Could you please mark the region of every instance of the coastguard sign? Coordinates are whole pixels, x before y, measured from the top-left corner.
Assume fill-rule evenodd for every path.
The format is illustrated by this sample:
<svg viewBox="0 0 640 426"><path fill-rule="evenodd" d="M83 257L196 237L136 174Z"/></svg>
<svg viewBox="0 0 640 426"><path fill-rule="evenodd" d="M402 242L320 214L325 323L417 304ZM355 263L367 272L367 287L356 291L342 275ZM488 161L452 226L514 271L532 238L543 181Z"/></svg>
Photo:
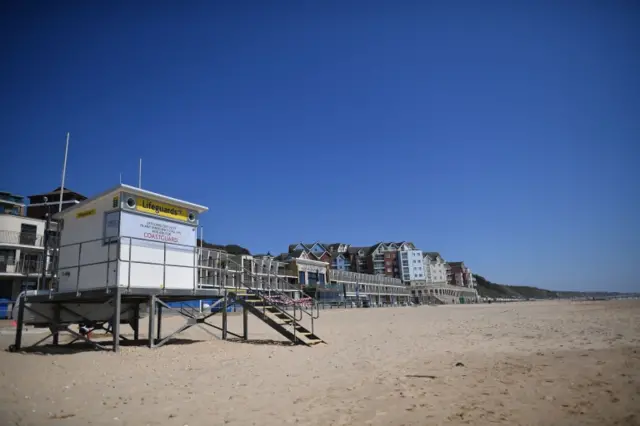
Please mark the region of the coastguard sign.
<svg viewBox="0 0 640 426"><path fill-rule="evenodd" d="M152 241L160 243L166 243L192 247L196 247L196 227L185 224L176 223L165 220L127 212L122 212L120 219L120 237L131 237L135 238L132 242L133 245L139 245L142 240ZM126 242L126 238L122 239Z"/></svg>
<svg viewBox="0 0 640 426"><path fill-rule="evenodd" d="M136 209L141 212L148 213L180 221L188 221L189 217L189 213L187 209L145 198L138 197Z"/></svg>

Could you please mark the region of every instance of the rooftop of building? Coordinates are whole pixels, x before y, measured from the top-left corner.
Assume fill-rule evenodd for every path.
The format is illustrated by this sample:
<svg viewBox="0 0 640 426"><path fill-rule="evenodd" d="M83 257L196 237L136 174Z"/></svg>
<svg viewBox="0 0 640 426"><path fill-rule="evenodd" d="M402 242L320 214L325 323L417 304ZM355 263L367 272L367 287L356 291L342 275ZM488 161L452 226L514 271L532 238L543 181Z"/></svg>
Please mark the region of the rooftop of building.
<svg viewBox="0 0 640 426"><path fill-rule="evenodd" d="M75 196L75 198L80 201L87 200L85 199L89 198L84 195L65 187L63 190L62 187L58 187L53 190L49 192L45 193L29 195L28 197L29 199L47 196L52 195L59 195L62 190L63 194Z"/></svg>
<svg viewBox="0 0 640 426"><path fill-rule="evenodd" d="M130 194L157 200L160 202L164 202L176 205L193 210L199 213L205 212L209 209L204 206L171 197L156 193L136 187L124 184L120 184L95 196L88 198L73 206L54 215L54 219L60 219L96 200L105 197L110 197L121 192L131 193Z"/></svg>
<svg viewBox="0 0 640 426"><path fill-rule="evenodd" d="M24 206L24 196L4 191L0 191L0 202L12 204L17 205Z"/></svg>

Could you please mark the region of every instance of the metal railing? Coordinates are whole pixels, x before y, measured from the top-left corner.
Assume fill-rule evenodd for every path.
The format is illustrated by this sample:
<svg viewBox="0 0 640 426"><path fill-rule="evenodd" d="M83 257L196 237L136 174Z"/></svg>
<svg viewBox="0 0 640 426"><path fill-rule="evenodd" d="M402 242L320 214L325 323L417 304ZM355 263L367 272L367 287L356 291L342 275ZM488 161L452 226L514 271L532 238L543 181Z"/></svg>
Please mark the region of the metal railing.
<svg viewBox="0 0 640 426"><path fill-rule="evenodd" d="M0 230L0 243L9 244L20 245L24 245L38 247L43 247L44 243L44 236L40 234L5 230Z"/></svg>
<svg viewBox="0 0 640 426"><path fill-rule="evenodd" d="M260 286L258 287L245 283L244 279L240 282L243 286L256 292L259 292L262 297L269 297L278 296L281 302L284 307L292 306L294 310L294 317L297 310L301 313L301 318L295 321L300 321L303 314L310 316L313 332L313 320L319 319L319 308L316 299L305 293L303 288L298 285L292 284L276 275L274 280L270 280L265 283L265 275L256 274L247 268L231 259L226 258L227 267L231 266L236 270L243 272L242 278L247 277L251 278L251 283L259 282ZM305 304L298 303L296 299L290 296L285 290L289 290L289 292L296 292L302 295L305 301ZM276 286L272 285L272 281L275 281ZM279 305L278 308L283 308Z"/></svg>
<svg viewBox="0 0 640 426"><path fill-rule="evenodd" d="M335 285L344 286L345 290L350 293L357 292L362 294L385 295L410 296L410 290L404 285L400 279L390 277L382 275L376 275L366 274L348 271L329 270L329 278L332 284L326 284L325 287L330 288Z"/></svg>
<svg viewBox="0 0 640 426"><path fill-rule="evenodd" d="M80 291L80 268L106 264L105 288L119 284L115 282L110 283L109 265L120 261L129 265L126 287L131 288L131 265L137 264L144 265L163 266L163 277L162 288L166 288L166 269L170 267L192 269L192 290L209 288L230 289L248 289L254 292L263 293L268 296L278 296L293 306L294 310L306 314L315 319L319 317L319 311L315 303L309 308L297 304L295 298L291 297L290 293L295 292L305 295L303 289L279 277L272 275L265 281L266 275L253 272L234 260L227 253L196 247L132 237L122 236L109 238L109 244L106 239L102 238L60 246L58 252L77 245L77 262L68 266L56 268L59 276L69 269L78 268L76 275L76 290ZM156 245L163 248L163 263L136 260L132 255L135 246L134 241L139 241L147 245ZM101 260L96 262L82 263L83 249L89 244L100 244L106 246L107 260ZM187 251L193 253L193 265L167 263L167 248ZM218 253L217 257L205 260L203 255L208 251ZM202 282L204 278L214 278L211 283ZM128 253L123 257L123 246L129 248ZM116 272L115 279L120 279Z"/></svg>
<svg viewBox="0 0 640 426"><path fill-rule="evenodd" d="M446 283L424 283L426 284L416 285L410 288L415 289L446 289L460 291L471 291L471 292L475 291L475 287L470 287L450 284Z"/></svg>
<svg viewBox="0 0 640 426"><path fill-rule="evenodd" d="M210 289L231 290L245 289L250 293L271 302L276 309L295 320L291 325L295 336L297 324L306 315L310 318L312 334L314 330L314 320L319 318L319 307L316 300L305 294L302 288L277 277L266 282L264 275L254 273L227 256L222 256L212 265L202 265L202 248L133 237L120 236L120 237L101 238L59 246L53 253L55 257L51 262L54 266L54 279L44 283L40 289L50 291L59 290L61 277L75 275L75 283L66 283L64 291L71 291L75 284L75 291L79 292L86 289L81 288L81 269L104 264L104 280L93 273L91 275L95 282L91 289L98 290L118 286L131 289L136 287L131 278L132 266L136 264L162 267L162 290L172 290L166 287L167 268L178 268L191 269L191 279L191 291ZM136 259L134 241L138 241L145 246L153 246L163 251L163 262L150 262ZM172 264L168 262L168 249L182 251L193 254L193 262L188 264ZM65 266L60 266L58 254L70 251L77 257L77 261L71 262L65 257ZM218 279L214 286L200 283L203 273L214 274ZM120 267L127 263L126 286L120 273ZM90 262L83 261L83 253L91 253L96 261ZM304 297L304 303L298 303L298 299L291 296L292 291ZM96 254L95 248L87 248L91 244L104 248ZM293 316L286 311L293 309ZM73 269L77 269L74 274L69 274ZM122 248L128 248L126 254ZM267 299L276 296L278 299Z"/></svg>
<svg viewBox="0 0 640 426"><path fill-rule="evenodd" d="M15 262L0 262L0 273L13 274L27 275L38 274L42 273L42 261L19 261ZM47 275L51 273L51 271L46 271Z"/></svg>

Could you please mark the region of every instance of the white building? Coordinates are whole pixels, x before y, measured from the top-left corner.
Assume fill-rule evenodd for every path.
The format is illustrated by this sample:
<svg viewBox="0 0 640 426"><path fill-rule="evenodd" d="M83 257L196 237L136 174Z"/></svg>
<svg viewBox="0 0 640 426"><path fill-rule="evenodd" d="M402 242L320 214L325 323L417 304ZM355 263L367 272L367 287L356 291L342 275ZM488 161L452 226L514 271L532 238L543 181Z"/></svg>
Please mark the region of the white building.
<svg viewBox="0 0 640 426"><path fill-rule="evenodd" d="M35 289L42 270L42 262L44 250L44 241L45 221L24 216L25 208L23 197L0 191L0 298L15 300L16 296L24 289Z"/></svg>
<svg viewBox="0 0 640 426"><path fill-rule="evenodd" d="M442 258L438 252L424 252L423 262L427 284L447 284L447 262Z"/></svg>
<svg viewBox="0 0 640 426"><path fill-rule="evenodd" d="M478 295L474 285L470 285L472 276L468 268L463 271L457 271L461 268L462 262L447 263L437 252L425 252L422 258L426 277L423 285L419 283L413 286L412 291L413 297L422 303L442 303L446 304L469 303L475 303L478 299ZM469 277L469 284L465 285L463 279ZM459 276L460 285L453 279Z"/></svg>
<svg viewBox="0 0 640 426"><path fill-rule="evenodd" d="M398 254L398 263L400 270L400 276L403 282L408 285L417 285L425 283L426 277L424 268L422 251L405 247L400 247Z"/></svg>

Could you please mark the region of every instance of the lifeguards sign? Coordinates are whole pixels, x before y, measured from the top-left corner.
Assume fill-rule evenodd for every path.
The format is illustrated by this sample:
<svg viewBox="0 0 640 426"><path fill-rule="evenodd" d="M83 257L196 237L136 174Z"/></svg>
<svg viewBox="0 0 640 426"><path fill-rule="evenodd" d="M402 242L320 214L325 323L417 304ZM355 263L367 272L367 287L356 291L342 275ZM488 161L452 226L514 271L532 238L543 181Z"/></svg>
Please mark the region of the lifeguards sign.
<svg viewBox="0 0 640 426"><path fill-rule="evenodd" d="M168 243L192 247L196 246L196 227L188 224L183 224L128 212L122 212L120 218L120 237L125 237L123 241L127 242L126 237L133 237L132 244L139 245L141 240L154 241L160 243Z"/></svg>
<svg viewBox="0 0 640 426"><path fill-rule="evenodd" d="M187 209L164 203L140 197L138 197L136 209L141 212L148 213L180 221L188 221L189 215Z"/></svg>

